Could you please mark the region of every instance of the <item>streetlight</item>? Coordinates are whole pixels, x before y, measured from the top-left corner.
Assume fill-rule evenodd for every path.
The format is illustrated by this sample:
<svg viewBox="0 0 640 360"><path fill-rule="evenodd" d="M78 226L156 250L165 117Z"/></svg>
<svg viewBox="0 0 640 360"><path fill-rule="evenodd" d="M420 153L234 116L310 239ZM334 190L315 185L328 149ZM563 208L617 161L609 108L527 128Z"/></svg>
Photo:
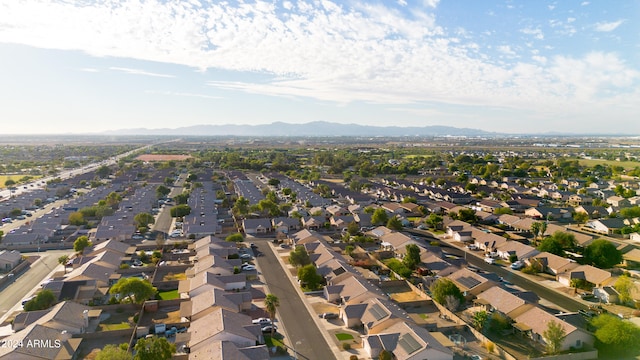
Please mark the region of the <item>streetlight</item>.
<svg viewBox="0 0 640 360"><path fill-rule="evenodd" d="M301 341L297 341L294 345L294 356L295 354L294 359L297 360L298 360L298 353L296 349L297 346L302 344L302 342Z"/></svg>

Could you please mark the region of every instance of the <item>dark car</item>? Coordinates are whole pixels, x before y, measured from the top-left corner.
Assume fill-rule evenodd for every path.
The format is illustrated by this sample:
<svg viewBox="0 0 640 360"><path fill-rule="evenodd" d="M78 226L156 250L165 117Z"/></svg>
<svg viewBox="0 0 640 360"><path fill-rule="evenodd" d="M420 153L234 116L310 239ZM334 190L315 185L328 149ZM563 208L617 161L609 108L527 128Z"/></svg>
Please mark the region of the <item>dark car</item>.
<svg viewBox="0 0 640 360"><path fill-rule="evenodd" d="M334 319L338 318L339 315L336 313L331 313L327 312L327 313L320 314L319 316L324 319Z"/></svg>

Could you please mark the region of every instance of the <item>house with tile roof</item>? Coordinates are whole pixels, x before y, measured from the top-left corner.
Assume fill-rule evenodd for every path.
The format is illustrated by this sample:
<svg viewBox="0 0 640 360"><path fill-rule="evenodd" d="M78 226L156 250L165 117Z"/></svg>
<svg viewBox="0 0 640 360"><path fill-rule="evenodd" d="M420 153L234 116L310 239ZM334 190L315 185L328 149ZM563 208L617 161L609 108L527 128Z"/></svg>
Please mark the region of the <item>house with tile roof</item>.
<svg viewBox="0 0 640 360"><path fill-rule="evenodd" d="M363 340L363 350L372 358L377 358L383 350L385 350L392 353L395 359L402 360L420 360L424 359L441 360L453 360L453 351L440 343L429 331L410 322L398 322L378 333L369 333Z"/></svg>
<svg viewBox="0 0 640 360"><path fill-rule="evenodd" d="M578 328L541 309L537 307L533 307L514 318L515 323L513 325L517 331L544 345L546 341L544 334L548 327L550 322L554 322L560 325L566 333L560 349L561 351L568 350L575 348L579 349L585 346L593 346L594 342L594 336L586 331Z"/></svg>
<svg viewBox="0 0 640 360"><path fill-rule="evenodd" d="M252 324L251 317L247 315L238 313L219 307L191 323L187 331L190 337L188 343L191 352L197 352L208 343L218 341L230 341L238 347L250 347L254 346L258 343L264 343L264 338L259 324Z"/></svg>

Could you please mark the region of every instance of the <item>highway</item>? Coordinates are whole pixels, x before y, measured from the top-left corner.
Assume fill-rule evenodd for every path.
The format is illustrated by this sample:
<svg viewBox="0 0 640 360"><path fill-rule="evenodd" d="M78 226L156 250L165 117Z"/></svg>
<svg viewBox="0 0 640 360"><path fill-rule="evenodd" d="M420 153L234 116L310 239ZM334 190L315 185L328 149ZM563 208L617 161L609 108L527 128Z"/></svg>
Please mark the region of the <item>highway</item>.
<svg viewBox="0 0 640 360"><path fill-rule="evenodd" d="M299 359L317 359L330 360L336 358L308 311L298 292L289 279L285 269L284 270L266 239L255 239L254 241L260 252L265 255L256 258L263 277L271 293L278 297L280 304L277 311L280 319L284 326L289 344L297 350ZM293 349L289 352L293 354Z"/></svg>

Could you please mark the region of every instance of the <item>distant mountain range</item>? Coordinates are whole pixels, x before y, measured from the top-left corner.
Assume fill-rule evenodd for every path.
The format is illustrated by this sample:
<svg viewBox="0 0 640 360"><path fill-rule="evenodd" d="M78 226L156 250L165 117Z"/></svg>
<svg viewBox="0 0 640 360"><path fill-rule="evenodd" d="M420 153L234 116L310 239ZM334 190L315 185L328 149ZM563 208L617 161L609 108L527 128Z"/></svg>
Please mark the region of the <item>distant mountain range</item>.
<svg viewBox="0 0 640 360"><path fill-rule="evenodd" d="M299 124L276 122L270 124L252 125L199 125L175 128L148 129L142 128L126 129L104 132L109 135L153 135L182 136L254 136L275 137L279 136L288 137L334 137L338 136L353 137L396 137L419 136L427 137L434 136L495 136L501 134L475 129L441 126L407 127L391 126L369 126L353 124L343 124L320 121Z"/></svg>

